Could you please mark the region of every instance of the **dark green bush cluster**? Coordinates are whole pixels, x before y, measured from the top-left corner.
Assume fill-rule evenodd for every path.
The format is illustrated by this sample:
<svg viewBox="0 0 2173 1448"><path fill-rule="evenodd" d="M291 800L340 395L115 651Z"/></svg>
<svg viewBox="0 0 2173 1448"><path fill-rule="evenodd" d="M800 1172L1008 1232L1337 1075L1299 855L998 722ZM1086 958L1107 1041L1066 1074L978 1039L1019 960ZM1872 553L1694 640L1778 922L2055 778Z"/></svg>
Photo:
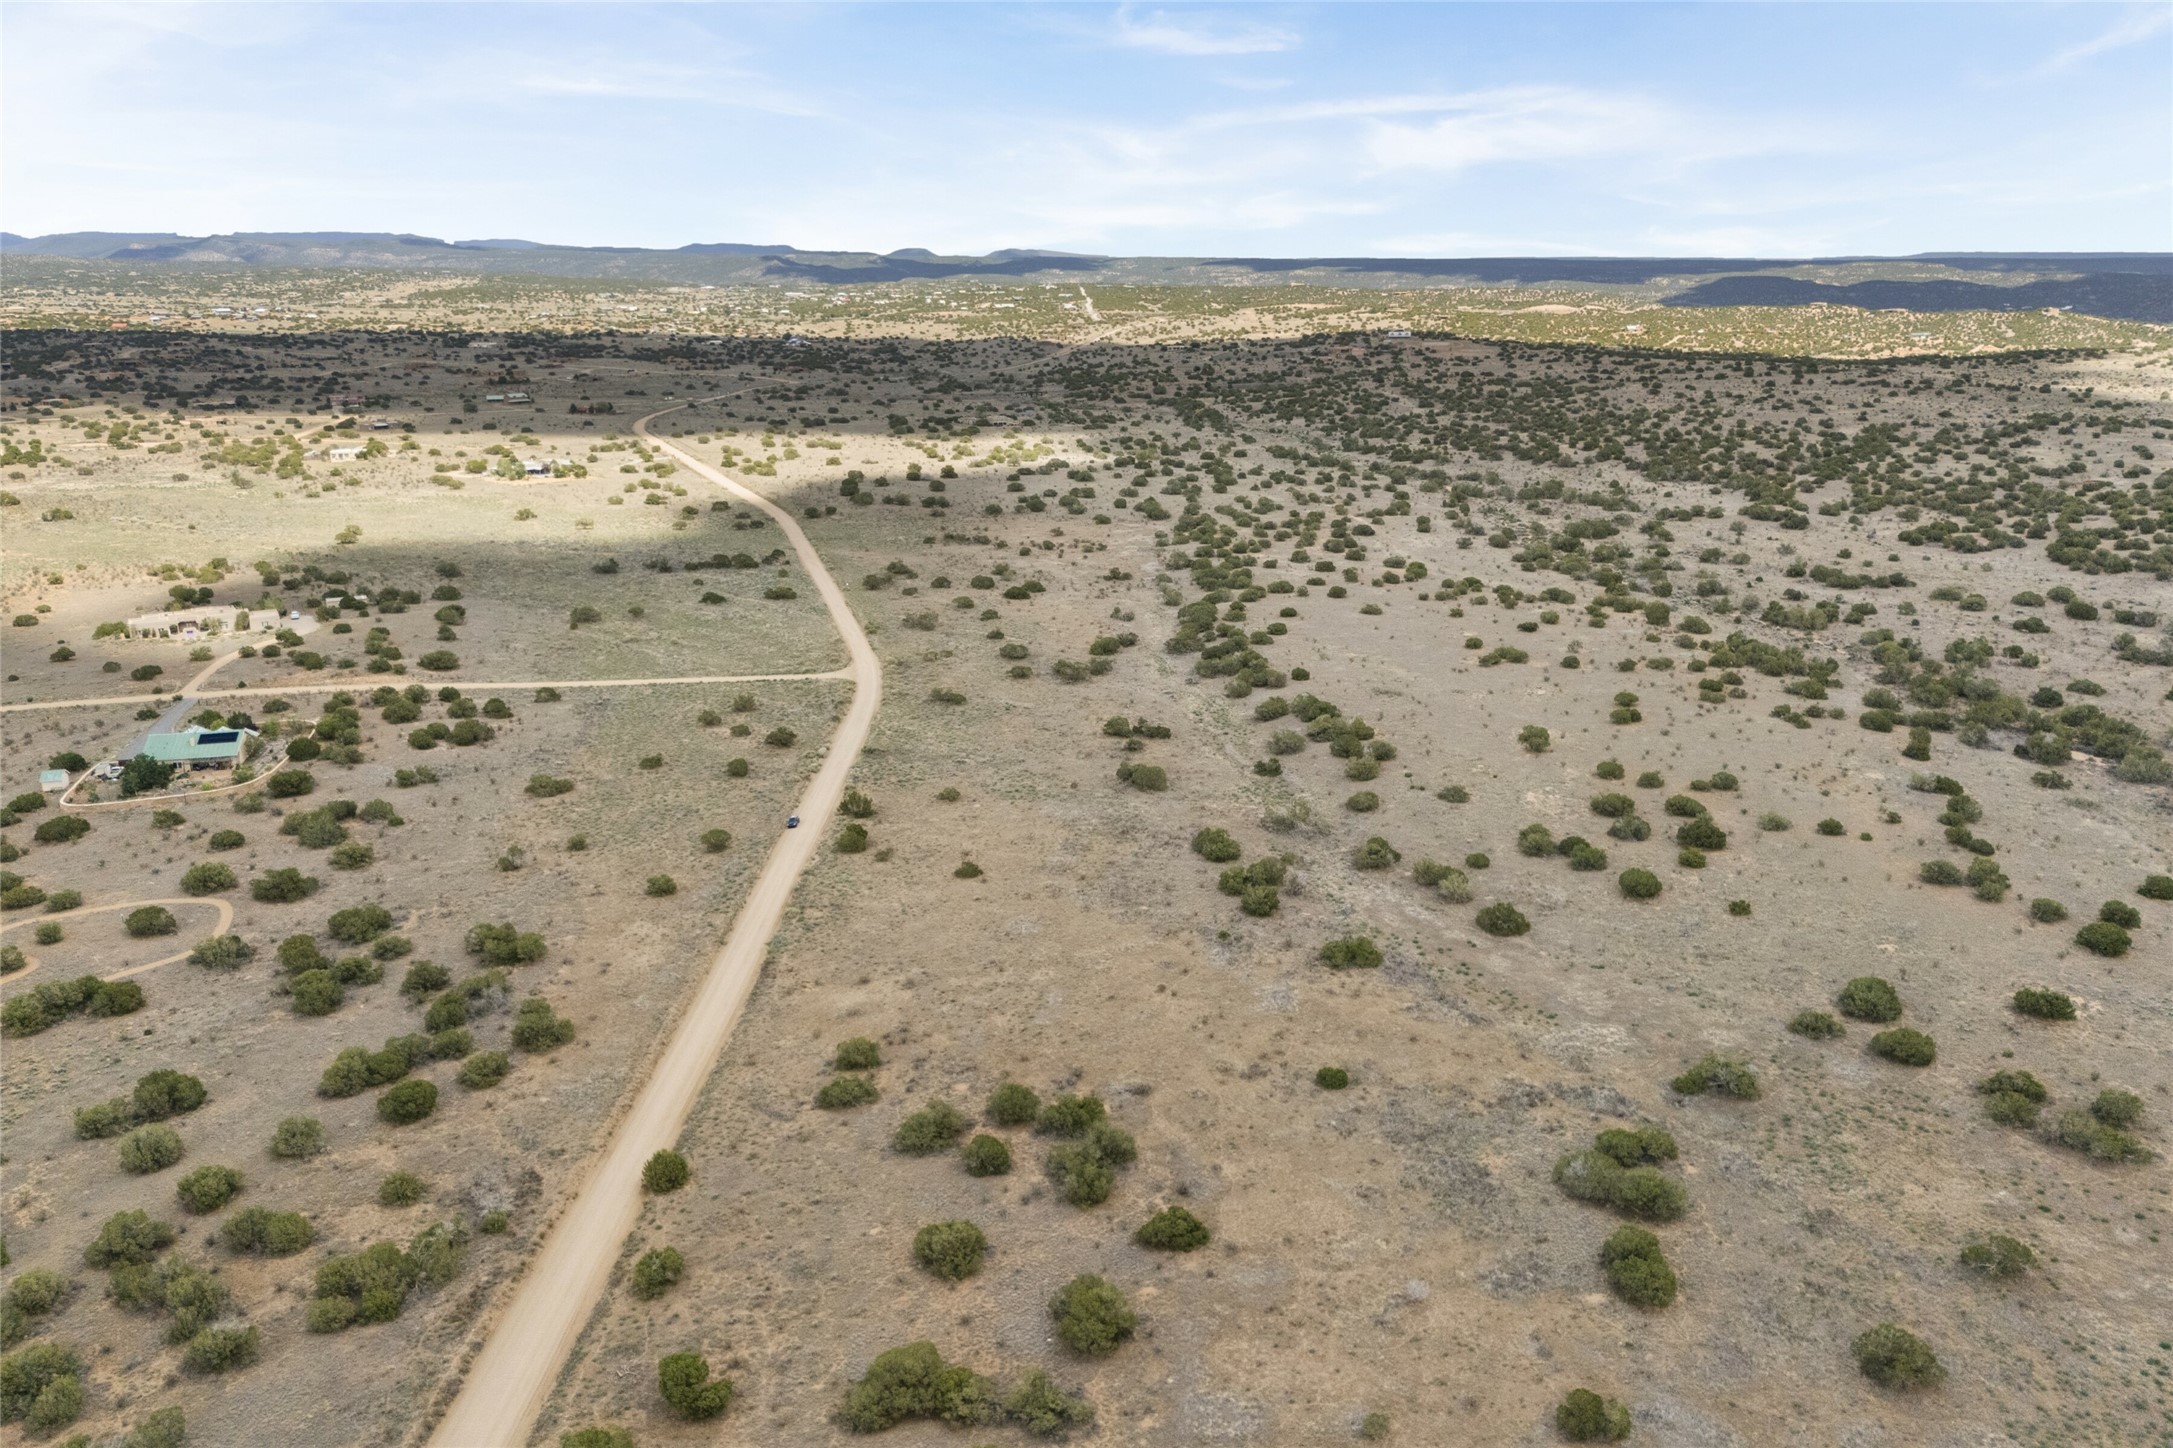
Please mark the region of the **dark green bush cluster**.
<svg viewBox="0 0 2173 1448"><path fill-rule="evenodd" d="M548 949L542 934L518 931L511 923L480 923L470 928L465 938L465 948L469 954L479 956L487 966L514 966L533 962L542 958Z"/></svg>
<svg viewBox="0 0 2173 1448"><path fill-rule="evenodd" d="M1016 1083L1004 1083L991 1095L987 1108L988 1118L997 1125L1011 1127L1034 1124L1041 1115L1041 1103L1036 1093L1026 1086Z"/></svg>
<svg viewBox="0 0 2173 1448"><path fill-rule="evenodd" d="M874 1083L864 1076L847 1074L834 1077L819 1089L815 1098L815 1106L828 1110L840 1110L871 1103L878 1098L878 1091Z"/></svg>
<svg viewBox="0 0 2173 1448"><path fill-rule="evenodd" d="M1924 1067L1933 1064L1936 1058L1936 1047L1932 1038L1924 1033L1908 1027L1896 1027L1873 1034L1867 1046L1871 1053L1896 1063L1916 1067Z"/></svg>
<svg viewBox="0 0 2173 1448"><path fill-rule="evenodd" d="M167 1068L148 1073L139 1079L131 1095L77 1111L73 1120L77 1139L99 1139L117 1135L143 1123L161 1121L196 1110L208 1100L208 1093L199 1079Z"/></svg>
<svg viewBox="0 0 2173 1448"><path fill-rule="evenodd" d="M1050 1302L1050 1312L1056 1321L1058 1337L1073 1351L1088 1356L1106 1356L1131 1337L1139 1321L1121 1292L1098 1275L1084 1274L1071 1280Z"/></svg>
<svg viewBox="0 0 2173 1448"><path fill-rule="evenodd" d="M322 1124L313 1118L294 1116L283 1119L276 1128L268 1148L269 1154L278 1159L299 1160L313 1158L327 1149Z"/></svg>
<svg viewBox="0 0 2173 1448"><path fill-rule="evenodd" d="M690 1167L685 1157L678 1151L666 1148L658 1150L645 1162L642 1172L642 1185L649 1193L661 1195L676 1191L685 1186L690 1179Z"/></svg>
<svg viewBox="0 0 2173 1448"><path fill-rule="evenodd" d="M2046 897L2038 897L2031 901L2028 912L2032 920L2041 923L2057 923L2066 919L2069 913L2064 905L2057 900Z"/></svg>
<svg viewBox="0 0 2173 1448"><path fill-rule="evenodd" d="M970 1176L985 1177L1008 1174L1012 1167L1012 1159L1009 1147L1002 1139L983 1133L972 1137L962 1149L961 1156L963 1167Z"/></svg>
<svg viewBox="0 0 2173 1448"><path fill-rule="evenodd" d="M1531 927L1529 922L1514 906L1501 902L1480 908L1476 916L1476 924L1486 933L1500 937L1516 937L1528 933Z"/></svg>
<svg viewBox="0 0 2173 1448"><path fill-rule="evenodd" d="M112 1017L130 1014L142 1008L146 999L140 986L133 980L107 982L94 975L85 975L69 980L44 982L9 1000L0 1009L0 1034L13 1039L38 1034L77 1012L95 1017Z"/></svg>
<svg viewBox="0 0 2173 1448"><path fill-rule="evenodd" d="M1884 1388L1908 1390L1934 1386L1946 1377L1945 1370L1930 1347L1912 1333L1890 1321L1869 1329L1852 1341L1851 1350L1863 1375Z"/></svg>
<svg viewBox="0 0 2173 1448"><path fill-rule="evenodd" d="M1468 875L1462 869L1430 859L1420 859L1414 867L1413 877L1421 886L1433 888L1442 899L1453 904L1467 904L1472 897Z"/></svg>
<svg viewBox="0 0 2173 1448"><path fill-rule="evenodd" d="M516 1049L530 1053L548 1052L573 1040L577 1031L573 1022L557 1015L547 1000L538 997L523 1000L517 1010L510 1032L510 1041Z"/></svg>
<svg viewBox="0 0 2173 1448"><path fill-rule="evenodd" d="M259 1256L287 1256L305 1250L315 1239L313 1224L301 1212L275 1211L260 1207L248 1207L233 1214L218 1228L217 1241L231 1251L241 1254Z"/></svg>
<svg viewBox="0 0 2173 1448"><path fill-rule="evenodd" d="M1717 1094L1743 1100L1758 1100L1762 1093L1754 1072L1744 1063L1727 1059L1715 1054L1707 1054L1670 1083L1671 1090L1683 1095Z"/></svg>
<svg viewBox="0 0 2173 1448"><path fill-rule="evenodd" d="M2055 1021L2068 1021L2076 1019L2076 1007L2072 998L2063 992L2043 988L2025 987L2017 990L2012 999L2013 1008L2017 1013L2037 1019Z"/></svg>
<svg viewBox="0 0 2173 1448"><path fill-rule="evenodd" d="M1338 970L1379 968L1384 963L1380 950L1369 936L1352 936L1329 941L1320 948L1318 959L1327 967Z"/></svg>
<svg viewBox="0 0 2173 1448"><path fill-rule="evenodd" d="M1829 1012L1812 1009L1807 1009L1798 1013L1788 1022L1788 1029L1793 1033L1812 1039L1833 1039L1843 1034L1843 1027Z"/></svg>
<svg viewBox="0 0 2173 1448"><path fill-rule="evenodd" d="M2126 929L2111 921L2097 920L2083 926L2075 937L2076 943L2100 956L2114 958L2125 955L2131 946L2132 940Z"/></svg>
<svg viewBox="0 0 2173 1448"><path fill-rule="evenodd" d="M2043 1104L2048 1098L2048 1091L2031 1072L2018 1070L2002 1070L1980 1081L1974 1089L1986 1098L1986 1113L1999 1124L2026 1128L2036 1124Z"/></svg>
<svg viewBox="0 0 2173 1448"><path fill-rule="evenodd" d="M1991 1234L1967 1245L1961 1251L1959 1259L1962 1265L1994 1279L2010 1280L2021 1276L2037 1265L2037 1258L2032 1248L2015 1238L2002 1234Z"/></svg>
<svg viewBox="0 0 2173 1448"><path fill-rule="evenodd" d="M715 1418L727 1410L737 1391L729 1379L712 1376L707 1360L691 1351L667 1355L658 1362L659 1393L678 1416L697 1421Z"/></svg>
<svg viewBox="0 0 2173 1448"><path fill-rule="evenodd" d="M1130 1165L1138 1155L1133 1137L1105 1120L1097 1119L1076 1133L1060 1133L1073 1137L1052 1148L1045 1162L1046 1173L1067 1202L1079 1208L1094 1206L1106 1200L1113 1189L1116 1169ZM1067 1098L1059 1098L1051 1110Z"/></svg>
<svg viewBox="0 0 2173 1448"><path fill-rule="evenodd" d="M393 1086L378 1098L376 1112L381 1120L393 1125L405 1125L419 1122L434 1113L438 1098L438 1089L434 1083L421 1079L411 1079Z"/></svg>
<svg viewBox="0 0 2173 1448"><path fill-rule="evenodd" d="M661 1296L682 1278L685 1268L683 1255L671 1247L647 1250L637 1261L630 1276L630 1287L636 1297L645 1300L653 1300Z"/></svg>
<svg viewBox="0 0 2173 1448"><path fill-rule="evenodd" d="M1625 897L1638 900L1654 899L1662 890L1662 882L1652 871L1641 868L1633 868L1623 872L1618 879L1618 887Z"/></svg>
<svg viewBox="0 0 2173 1448"><path fill-rule="evenodd" d="M1616 1442L1628 1436L1633 1422L1628 1409L1621 1403L1580 1387L1569 1392L1555 1412L1555 1429L1566 1440L1572 1442Z"/></svg>
<svg viewBox="0 0 2173 1448"><path fill-rule="evenodd" d="M0 1358L0 1423L22 1423L28 1431L43 1434L59 1430L79 1417L84 1404L83 1363L73 1350L57 1343L35 1342Z"/></svg>
<svg viewBox="0 0 2173 1448"><path fill-rule="evenodd" d="M1871 976L1856 977L1847 983L1837 997L1837 1005L1842 1015L1850 1019L1874 1023L1886 1023L1898 1019L1902 1012L1902 1003L1894 987L1883 978Z"/></svg>
<svg viewBox="0 0 2173 1448"><path fill-rule="evenodd" d="M1581 1201L1607 1206L1623 1214L1648 1221L1673 1221L1687 1210L1687 1192L1681 1183L1649 1164L1625 1165L1613 1155L1597 1146L1591 1149L1566 1154L1557 1162L1553 1175L1554 1182L1567 1194Z"/></svg>
<svg viewBox="0 0 2173 1448"><path fill-rule="evenodd" d="M855 1432L879 1432L911 1419L933 1418L959 1427L989 1422L996 1412L992 1386L969 1369L946 1363L932 1343L917 1342L882 1353L870 1365L866 1374L849 1388L842 1416L847 1426Z"/></svg>
<svg viewBox="0 0 2173 1448"><path fill-rule="evenodd" d="M1348 1088L1351 1079L1347 1070L1341 1067L1331 1066L1322 1066L1316 1072L1314 1077L1315 1085L1324 1090L1339 1091Z"/></svg>
<svg viewBox="0 0 2173 1448"><path fill-rule="evenodd" d="M231 934L206 939L196 944L189 957L190 963L209 969L224 971L236 969L255 956L255 948L236 935Z"/></svg>
<svg viewBox="0 0 2173 1448"><path fill-rule="evenodd" d="M1680 1148L1670 1133L1657 1125L1647 1124L1634 1129L1610 1128L1602 1130L1595 1139L1595 1148L1624 1168L1657 1164L1678 1159Z"/></svg>
<svg viewBox="0 0 2173 1448"><path fill-rule="evenodd" d="M306 1324L311 1332L330 1333L360 1324L390 1321L398 1317L410 1293L418 1288L443 1285L458 1274L465 1252L465 1236L458 1228L438 1223L417 1234L404 1251L394 1243L377 1243L357 1253L329 1258L317 1269L313 1298L309 1305Z"/></svg>
<svg viewBox="0 0 2173 1448"><path fill-rule="evenodd" d="M1663 1254L1658 1238L1643 1228L1625 1224L1610 1235L1601 1248L1600 1259L1610 1285L1617 1296L1634 1305L1647 1308L1664 1308L1673 1302L1678 1286L1676 1275Z"/></svg>
<svg viewBox="0 0 2173 1448"><path fill-rule="evenodd" d="M388 1174L381 1180L377 1194L379 1205L391 1208L403 1208L421 1203L428 1196L429 1186L418 1176L408 1171L395 1171Z"/></svg>
<svg viewBox="0 0 2173 1448"><path fill-rule="evenodd" d="M2173 902L2173 875L2163 874L2151 874L2137 888L2136 894L2148 899Z"/></svg>
<svg viewBox="0 0 2173 1448"><path fill-rule="evenodd" d="M925 1156L949 1149L971 1124L969 1118L945 1101L936 1100L904 1118L894 1131L891 1143L893 1150L908 1156Z"/></svg>
<svg viewBox="0 0 2173 1448"><path fill-rule="evenodd" d="M184 1145L178 1133L162 1123L135 1127L121 1139L118 1155L122 1169L132 1174L142 1175L162 1170L180 1160L185 1153Z"/></svg>
<svg viewBox="0 0 2173 1448"><path fill-rule="evenodd" d="M1400 861L1402 855L1382 836L1371 836L1353 854L1353 866L1360 870L1372 870L1389 868Z"/></svg>
<svg viewBox="0 0 2173 1448"><path fill-rule="evenodd" d="M317 1094L330 1099L342 1099L372 1088L399 1080L418 1067L434 1059L445 1059L466 1053L466 1031L449 1030L436 1037L418 1033L388 1038L382 1049L373 1052L361 1047L344 1048L322 1073Z"/></svg>
<svg viewBox="0 0 2173 1448"><path fill-rule="evenodd" d="M1144 792L1162 792L1168 789L1168 778L1166 770L1161 766L1127 762L1119 765L1117 771L1118 780Z"/></svg>
<svg viewBox="0 0 2173 1448"><path fill-rule="evenodd" d="M1205 1245L1210 1239L1209 1229L1183 1206L1172 1205L1151 1217L1135 1231L1134 1240L1141 1246L1161 1251L1191 1252Z"/></svg>
<svg viewBox="0 0 2173 1448"><path fill-rule="evenodd" d="M242 1174L231 1168L215 1165L204 1165L185 1175L176 1183L176 1193L183 1209L193 1214L204 1214L224 1208L241 1190L244 1184Z"/></svg>
<svg viewBox="0 0 2173 1448"><path fill-rule="evenodd" d="M855 1037L839 1043L836 1048L833 1060L833 1069L840 1071L873 1069L881 1064L879 1047L874 1040L864 1037Z"/></svg>
<svg viewBox="0 0 2173 1448"><path fill-rule="evenodd" d="M2103 1094L2090 1110L2070 1109L2041 1127L2040 1136L2049 1143L2084 1153L2096 1159L2111 1162L2144 1162L2152 1159L2152 1153L2131 1135L2098 1111L2105 1099ZM2138 1099L2123 1092L2118 1094L2133 1102ZM2132 1121L2132 1116L2119 1118Z"/></svg>
<svg viewBox="0 0 2173 1448"><path fill-rule="evenodd" d="M1228 831L1218 827L1208 827L1196 832L1191 844L1192 851L1212 863L1228 863L1239 859L1242 853L1241 847Z"/></svg>
<svg viewBox="0 0 2173 1448"><path fill-rule="evenodd" d="M930 1224L917 1231L912 1246L913 1256L918 1265L935 1276L951 1281L960 1281L979 1272L987 1252L988 1243L981 1229L970 1221L953 1220Z"/></svg>
<svg viewBox="0 0 2173 1448"><path fill-rule="evenodd" d="M1286 862L1280 858L1270 856L1241 867L1233 866L1220 872L1217 889L1223 894L1237 896L1244 914L1263 918L1274 914L1279 907L1281 886L1286 878Z"/></svg>

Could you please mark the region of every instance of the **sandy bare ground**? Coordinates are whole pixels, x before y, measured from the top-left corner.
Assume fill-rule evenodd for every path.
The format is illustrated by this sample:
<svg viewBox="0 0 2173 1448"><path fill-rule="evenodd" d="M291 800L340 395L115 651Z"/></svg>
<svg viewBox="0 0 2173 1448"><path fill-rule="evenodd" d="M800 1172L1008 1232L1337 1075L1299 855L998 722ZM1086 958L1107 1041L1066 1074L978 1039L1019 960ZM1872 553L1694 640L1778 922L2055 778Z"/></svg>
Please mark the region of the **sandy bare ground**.
<svg viewBox="0 0 2173 1448"><path fill-rule="evenodd" d="M233 906L222 898L208 896L132 900L115 904L85 907L7 922L0 925L0 932L24 925L49 922L68 922L94 915L123 911L131 911L148 906L180 907L210 907L217 911L217 920L210 933L215 936L228 933L234 918ZM105 975L104 980L119 980L186 959L193 951L189 950ZM8 977L11 983L18 982L37 970L42 962L32 955L28 967Z"/></svg>
<svg viewBox="0 0 2173 1448"><path fill-rule="evenodd" d="M799 829L781 832L726 940L613 1136L492 1324L431 1441L449 1448L524 1444L559 1372L600 1298L620 1249L641 1211L640 1170L649 1155L675 1144L754 987L789 897L816 853L869 733L881 700L881 664L837 584L789 512L737 484L690 454L648 433L648 423L662 412L644 418L634 427L697 474L770 515L783 530L819 592L850 654L854 697L798 807Z"/></svg>

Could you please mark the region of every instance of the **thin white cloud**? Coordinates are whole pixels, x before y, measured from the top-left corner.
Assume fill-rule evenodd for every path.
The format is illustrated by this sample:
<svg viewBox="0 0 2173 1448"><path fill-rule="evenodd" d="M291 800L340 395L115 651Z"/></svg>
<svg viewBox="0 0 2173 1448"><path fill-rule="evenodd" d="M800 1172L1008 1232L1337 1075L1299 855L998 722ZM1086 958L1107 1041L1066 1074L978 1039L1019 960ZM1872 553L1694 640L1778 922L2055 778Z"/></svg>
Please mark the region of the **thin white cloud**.
<svg viewBox="0 0 2173 1448"><path fill-rule="evenodd" d="M1300 41L1295 31L1251 21L1233 22L1220 18L1177 17L1159 10L1139 15L1127 4L1115 12L1113 35L1118 46L1180 56L1226 56L1281 52L1295 49Z"/></svg>
<svg viewBox="0 0 2173 1448"><path fill-rule="evenodd" d="M2096 55L2143 42L2173 26L2173 6L2158 4L2133 8L2114 26L2097 36L2058 51L2045 62L2044 70L2064 70Z"/></svg>

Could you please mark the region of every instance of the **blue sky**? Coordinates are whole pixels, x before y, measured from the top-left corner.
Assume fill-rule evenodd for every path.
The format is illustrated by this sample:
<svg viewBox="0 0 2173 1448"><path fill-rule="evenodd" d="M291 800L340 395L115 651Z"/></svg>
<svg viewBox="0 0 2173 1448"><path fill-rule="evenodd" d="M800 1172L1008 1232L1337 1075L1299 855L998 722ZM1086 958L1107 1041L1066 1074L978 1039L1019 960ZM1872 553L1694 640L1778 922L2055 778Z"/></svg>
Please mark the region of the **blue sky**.
<svg viewBox="0 0 2173 1448"><path fill-rule="evenodd" d="M1292 6L415 4L8 4L0 16L0 227L25 234L70 230L363 230L653 247L708 240L969 253L1009 246L1163 255L1819 255L1937 250L2173 250L2173 4L1333 4Z"/></svg>

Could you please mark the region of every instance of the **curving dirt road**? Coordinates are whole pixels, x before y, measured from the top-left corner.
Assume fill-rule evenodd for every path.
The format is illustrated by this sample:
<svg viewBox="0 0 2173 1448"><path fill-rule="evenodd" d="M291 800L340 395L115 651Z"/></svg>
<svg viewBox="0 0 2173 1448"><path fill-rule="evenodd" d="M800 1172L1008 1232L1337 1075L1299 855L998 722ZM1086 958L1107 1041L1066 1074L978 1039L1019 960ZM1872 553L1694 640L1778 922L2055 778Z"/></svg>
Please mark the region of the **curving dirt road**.
<svg viewBox="0 0 2173 1448"><path fill-rule="evenodd" d="M798 807L801 827L787 832L779 820L777 840L711 967L619 1124L503 1306L430 1441L445 1448L515 1448L526 1443L547 1396L601 1295L642 1204L640 1168L653 1152L674 1145L753 988L791 892L818 849L881 703L880 662L842 593L790 513L646 430L650 421L675 407L642 418L634 429L703 478L768 513L787 535L848 647L853 699Z"/></svg>
<svg viewBox="0 0 2173 1448"><path fill-rule="evenodd" d="M217 895L137 900L107 905L79 907L71 910L21 918L0 923L0 933L16 927L47 922L69 922L92 915L152 906L209 906L219 912L211 934L223 935L230 929L234 916L232 904ZM140 965L104 975L105 980L120 980L186 959L193 951L193 944L191 949ZM4 984L12 986L37 970L43 962L32 956L27 968L4 977Z"/></svg>

